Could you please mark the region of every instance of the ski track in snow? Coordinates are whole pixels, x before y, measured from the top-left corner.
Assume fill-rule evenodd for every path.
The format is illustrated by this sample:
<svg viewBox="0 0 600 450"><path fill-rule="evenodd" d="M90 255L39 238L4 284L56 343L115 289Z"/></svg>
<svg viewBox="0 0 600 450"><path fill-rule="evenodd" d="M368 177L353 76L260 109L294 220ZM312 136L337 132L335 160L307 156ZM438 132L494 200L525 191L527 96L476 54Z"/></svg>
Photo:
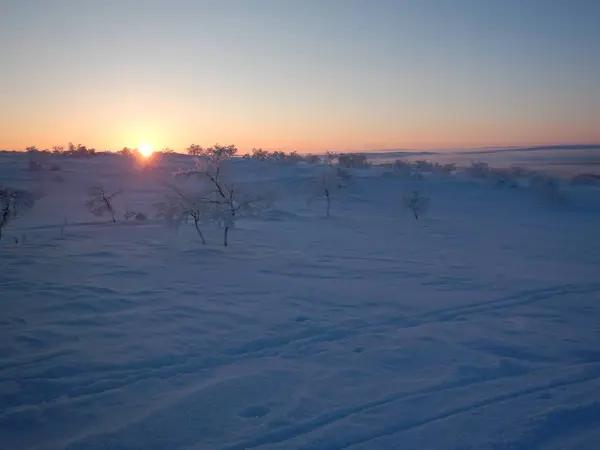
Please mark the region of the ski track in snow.
<svg viewBox="0 0 600 450"><path fill-rule="evenodd" d="M343 197L333 199L331 219L323 219L323 203L306 204L303 187L316 168L234 162L234 175L248 182L278 187L277 212L244 222L231 232L231 247L219 247L220 230L205 229L211 245L201 246L192 227L170 232L159 221L110 223L90 217L83 207L86 186L100 179L126 192L115 206L149 212L162 193L160 182L171 171L191 162L182 157L157 170L140 170L121 158L82 160L61 161L65 183L53 182L42 173L16 172L11 161L9 181L13 184L47 191L33 212L9 228L0 246L0 284L4 311L0 317L0 442L12 449L330 449L411 448L496 449L595 448L600 422L600 329L597 324L600 305L600 244L597 240L600 206L595 188L571 189L569 205L551 205L526 191L501 190L461 176L407 180L380 177L378 167L357 174ZM430 213L417 222L400 208L400 195L417 187L433 199ZM26 156L0 155L0 174L4 158L21 159L25 168Z"/></svg>

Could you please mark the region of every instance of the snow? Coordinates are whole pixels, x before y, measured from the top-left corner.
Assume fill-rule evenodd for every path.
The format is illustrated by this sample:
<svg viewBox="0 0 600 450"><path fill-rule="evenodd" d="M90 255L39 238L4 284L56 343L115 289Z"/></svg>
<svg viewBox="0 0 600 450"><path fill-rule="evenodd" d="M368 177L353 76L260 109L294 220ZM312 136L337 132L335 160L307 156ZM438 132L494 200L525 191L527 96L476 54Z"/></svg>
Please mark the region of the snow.
<svg viewBox="0 0 600 450"><path fill-rule="evenodd" d="M332 200L331 217L325 218L325 198L307 203L309 184L320 168L306 165L289 166L241 160L232 162L230 175L248 189L276 191L276 207L259 218L241 220L230 234L230 247L221 247L221 230L206 227L208 245L203 247L191 223L175 232L154 217L154 205L166 190L163 183L177 169L193 166L193 159L176 155L151 167L114 155L87 159L51 158L62 171L27 171L27 155L0 154L0 174L5 185L46 192L32 212L10 224L0 245L0 447L8 449L434 449L595 449L600 439L600 192L597 186L561 185L568 201L556 203L526 188L510 189L464 175L427 175L421 180L383 175L384 167L355 170L350 184ZM124 190L115 201L117 223L91 215L85 208L87 188L99 182L109 191ZM403 197L414 189L431 199L427 213L418 221L403 206ZM126 209L149 214L147 221L123 220Z"/></svg>

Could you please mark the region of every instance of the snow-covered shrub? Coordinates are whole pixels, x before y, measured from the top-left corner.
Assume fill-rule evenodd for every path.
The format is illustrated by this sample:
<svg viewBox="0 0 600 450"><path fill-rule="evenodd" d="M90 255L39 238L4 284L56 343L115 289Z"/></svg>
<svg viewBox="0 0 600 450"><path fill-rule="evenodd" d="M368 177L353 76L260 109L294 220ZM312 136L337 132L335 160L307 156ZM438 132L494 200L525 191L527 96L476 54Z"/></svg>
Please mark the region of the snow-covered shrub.
<svg viewBox="0 0 600 450"><path fill-rule="evenodd" d="M468 174L476 178L489 178L490 174L490 168L488 163L482 162L472 162L470 166L465 170Z"/></svg>
<svg viewBox="0 0 600 450"><path fill-rule="evenodd" d="M401 175L409 175L412 173L413 169L410 163L404 160L400 159L396 159L396 160L393 165L393 171Z"/></svg>
<svg viewBox="0 0 600 450"><path fill-rule="evenodd" d="M415 218L415 219L419 219L427 210L429 206L430 200L428 197L421 196L418 190L414 190L408 195L404 196L403 200L404 206L412 212Z"/></svg>
<svg viewBox="0 0 600 450"><path fill-rule="evenodd" d="M303 161L303 157L295 151L292 151L286 155L284 162L288 164L297 164Z"/></svg>
<svg viewBox="0 0 600 450"><path fill-rule="evenodd" d="M445 175L449 175L455 172L456 172L457 168L456 169L456 164L452 163L448 163L450 164L436 164L436 170L437 172Z"/></svg>
<svg viewBox="0 0 600 450"><path fill-rule="evenodd" d="M555 202L563 202L565 199L560 190L560 185L558 180L545 174L535 174L530 179L532 189L540 196L545 199Z"/></svg>
<svg viewBox="0 0 600 450"><path fill-rule="evenodd" d="M271 161L275 162L282 163L286 162L287 155L282 151L274 151L269 155L268 159Z"/></svg>
<svg viewBox="0 0 600 450"><path fill-rule="evenodd" d="M139 150L136 148L132 148L124 147L124 148L116 152L119 155L124 157L131 158L138 156L139 156Z"/></svg>
<svg viewBox="0 0 600 450"><path fill-rule="evenodd" d="M234 145L222 146L224 145L217 144L212 147L204 148L196 144L192 144L187 150L188 154L196 156L203 156L222 161L223 160L231 158L237 154L238 150Z"/></svg>
<svg viewBox="0 0 600 450"><path fill-rule="evenodd" d="M71 141L68 145L68 149L62 153L67 156L84 157L90 157L96 155L96 150L93 148L88 148L84 145L80 144L74 145Z"/></svg>
<svg viewBox="0 0 600 450"><path fill-rule="evenodd" d="M260 161L270 161L279 163L294 164L298 163L303 161L303 157L295 151L288 153L281 151L276 151L270 152L261 148L252 148L252 153L248 155L244 155L244 158L248 158Z"/></svg>
<svg viewBox="0 0 600 450"><path fill-rule="evenodd" d="M600 175L592 173L584 173L573 176L569 184L575 185L579 185L600 186Z"/></svg>
<svg viewBox="0 0 600 450"><path fill-rule="evenodd" d="M510 169L490 169L489 176L494 182L495 186L501 187L518 188L518 184L515 178L514 178Z"/></svg>
<svg viewBox="0 0 600 450"><path fill-rule="evenodd" d="M331 166L336 162L338 155L338 154L328 151L325 154L324 158L324 162Z"/></svg>
<svg viewBox="0 0 600 450"><path fill-rule="evenodd" d="M309 164L317 164L321 162L321 158L318 155L308 154L304 157L304 161Z"/></svg>
<svg viewBox="0 0 600 450"><path fill-rule="evenodd" d="M514 178L522 178L530 176L532 173L532 171L528 169L519 166L513 165L511 165L508 170L508 173Z"/></svg>
<svg viewBox="0 0 600 450"><path fill-rule="evenodd" d="M268 151L261 148L253 148L252 151L251 155L248 156L252 159L253 159L261 161L264 161L270 158L270 154Z"/></svg>
<svg viewBox="0 0 600 450"><path fill-rule="evenodd" d="M431 173L436 172L437 167L434 163L424 160L418 160L414 162L413 167L416 172L421 173Z"/></svg>
<svg viewBox="0 0 600 450"><path fill-rule="evenodd" d="M342 153L337 156L338 165L344 168L349 169L369 168L371 164L368 161L366 155L357 153Z"/></svg>
<svg viewBox="0 0 600 450"><path fill-rule="evenodd" d="M157 217L165 220L170 227L177 228L184 223L191 217L194 221L195 228L201 240L203 245L207 244L204 236L200 228L200 224L204 222L209 215L211 205L205 201L205 196L203 192L193 193L185 193L174 185L169 185L170 191L164 195L164 200L156 204L157 213Z"/></svg>
<svg viewBox="0 0 600 450"><path fill-rule="evenodd" d="M8 224L32 209L35 203L41 196L25 190L12 188L0 185L0 238L1 240L3 230Z"/></svg>
<svg viewBox="0 0 600 450"><path fill-rule="evenodd" d="M402 159L397 159L392 165L393 174L398 175L404 178L404 177L418 180L422 180L424 178L422 172L416 168L416 164L406 161Z"/></svg>
<svg viewBox="0 0 600 450"><path fill-rule="evenodd" d="M137 221L143 221L147 220L148 217L146 213L140 212L132 211L127 208L124 217L125 220L134 219Z"/></svg>
<svg viewBox="0 0 600 450"><path fill-rule="evenodd" d="M92 186L88 190L88 199L85 204L89 211L94 215L100 217L106 213L110 214L113 222L116 222L114 208L111 201L123 191L120 190L116 191L109 195L105 192L104 187L100 184Z"/></svg>

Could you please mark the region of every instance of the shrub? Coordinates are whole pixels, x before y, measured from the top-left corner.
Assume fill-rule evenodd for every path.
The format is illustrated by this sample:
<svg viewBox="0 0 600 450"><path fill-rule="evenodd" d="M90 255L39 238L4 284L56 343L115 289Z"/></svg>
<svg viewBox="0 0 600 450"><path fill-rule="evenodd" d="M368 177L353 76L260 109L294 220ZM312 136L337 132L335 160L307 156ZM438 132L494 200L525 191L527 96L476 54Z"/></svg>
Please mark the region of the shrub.
<svg viewBox="0 0 600 450"><path fill-rule="evenodd" d="M0 185L0 239L2 238L3 230L8 224L32 209L35 203L41 196L25 190L7 187Z"/></svg>
<svg viewBox="0 0 600 450"><path fill-rule="evenodd" d="M88 148L84 145L78 143L76 147L71 141L68 145L68 149L62 153L68 156L83 157L88 157L96 155L96 150L93 148Z"/></svg>
<svg viewBox="0 0 600 450"><path fill-rule="evenodd" d="M570 184L575 185L600 185L600 175L592 173L584 173L573 176L571 180L570 179Z"/></svg>
<svg viewBox="0 0 600 450"><path fill-rule="evenodd" d="M338 165L345 168L350 169L354 169L365 168L370 167L371 164L367 161L367 156L363 154L355 153L342 153L337 156Z"/></svg>
<svg viewBox="0 0 600 450"><path fill-rule="evenodd" d="M468 174L476 178L489 178L491 172L490 168L488 164L484 162L472 162L470 167L467 168L466 171Z"/></svg>
<svg viewBox="0 0 600 450"><path fill-rule="evenodd" d="M321 158L319 156L311 154L307 154L304 159L306 163L311 164L317 164L321 162Z"/></svg>
<svg viewBox="0 0 600 450"><path fill-rule="evenodd" d="M157 217L166 220L167 224L171 227L177 228L191 217L194 221L195 228L201 240L203 245L207 244L204 235L200 229L200 225L207 216L210 206L204 199L203 192L194 194L183 192L174 185L168 185L171 191L165 194L163 201L156 204L157 213Z"/></svg>
<svg viewBox="0 0 600 450"><path fill-rule="evenodd" d="M131 211L127 209L124 215L124 219L127 220L134 218L137 221L143 221L147 220L148 216L144 213L141 212Z"/></svg>
<svg viewBox="0 0 600 450"><path fill-rule="evenodd" d="M233 145L224 146L216 143L213 147L206 148L206 149L196 144L192 144L187 150L188 154L196 156L204 156L214 160L218 160L220 161L231 158L237 154L238 149Z"/></svg>

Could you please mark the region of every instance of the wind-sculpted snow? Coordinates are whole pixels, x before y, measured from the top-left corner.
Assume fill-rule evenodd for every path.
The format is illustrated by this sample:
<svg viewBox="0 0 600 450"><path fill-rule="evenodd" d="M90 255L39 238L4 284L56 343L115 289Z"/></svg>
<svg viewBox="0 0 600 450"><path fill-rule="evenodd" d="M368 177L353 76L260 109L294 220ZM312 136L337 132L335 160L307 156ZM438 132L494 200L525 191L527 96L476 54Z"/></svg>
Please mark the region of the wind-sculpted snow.
<svg viewBox="0 0 600 450"><path fill-rule="evenodd" d="M567 201L554 203L521 184L515 189L467 173L382 176L386 167L353 170L326 218L324 199L308 201L319 166L233 161L228 174L241 188L275 193L274 206L259 216L240 220L227 248L220 245L221 230L207 225L204 230L208 245L202 245L192 223L174 230L156 217L155 205L163 198L173 171L195 165L191 158L175 156L148 168L122 157L102 156L83 160L59 158L61 182L49 172L30 172L25 155L0 155L0 175L7 186L45 194L29 212L10 223L0 244L0 444L1 449L400 449L596 449L600 438L600 258L598 190L592 185L560 185ZM122 193L114 199L115 218L93 216L85 205L91 185ZM415 189L430 200L426 214L416 220L402 200ZM147 220L125 219L127 210L147 214Z"/></svg>

